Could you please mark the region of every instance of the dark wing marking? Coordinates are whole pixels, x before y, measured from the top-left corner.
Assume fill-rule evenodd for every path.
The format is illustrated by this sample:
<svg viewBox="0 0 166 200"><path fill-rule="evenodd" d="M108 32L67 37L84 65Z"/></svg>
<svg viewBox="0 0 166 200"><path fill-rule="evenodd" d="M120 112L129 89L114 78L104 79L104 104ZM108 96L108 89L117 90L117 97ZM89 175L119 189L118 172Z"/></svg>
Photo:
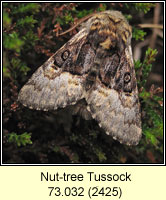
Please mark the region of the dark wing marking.
<svg viewBox="0 0 166 200"><path fill-rule="evenodd" d="M75 104L76 102L84 97L83 83L85 80L86 75L80 76L84 72L89 69L89 63L91 64L93 62L90 58L90 53L93 51L87 46L89 53L89 57L85 56L81 59L82 65L78 62L78 57L81 51L86 40L87 33L84 29L76 35L60 49L51 57L36 71L25 85L24 85L19 94L18 99L22 104L29 107L33 109L50 110L54 110L60 107L64 107L67 105ZM78 68L78 72L73 71L73 74L72 71L74 68Z"/></svg>
<svg viewBox="0 0 166 200"><path fill-rule="evenodd" d="M124 52L119 61L119 65L114 63L112 64L118 68L113 73L109 73L109 80L107 76L109 71L113 69L113 66L111 65L112 57L108 58L108 62L109 63L105 62L106 66L103 67L100 72L100 75L97 79L95 84L91 90L87 93L86 100L89 106L88 107L91 113L93 118L97 120L100 126L105 130L107 134L113 136L113 138L123 143L130 145L137 145L141 137L142 132L141 127L141 121L140 106L139 102L134 69L131 52L130 51L130 47L127 47ZM101 75L102 71L104 75Z"/></svg>

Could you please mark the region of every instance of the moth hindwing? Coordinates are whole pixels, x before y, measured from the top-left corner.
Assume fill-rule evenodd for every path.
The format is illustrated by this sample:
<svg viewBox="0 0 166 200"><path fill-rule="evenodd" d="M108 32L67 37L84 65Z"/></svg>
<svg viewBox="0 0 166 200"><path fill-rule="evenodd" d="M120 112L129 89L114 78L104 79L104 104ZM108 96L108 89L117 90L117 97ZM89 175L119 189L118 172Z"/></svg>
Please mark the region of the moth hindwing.
<svg viewBox="0 0 166 200"><path fill-rule="evenodd" d="M84 99L86 102L86 107L93 117L105 131L106 133L122 143L130 145L137 145L141 137L142 132L141 127L141 120L140 107L132 54L131 47L131 28L121 13L117 11L106 11L93 15L87 22L82 25L82 29L70 40L52 56L36 71L25 85L24 85L19 94L18 100L24 105L34 109L48 110L52 110L69 105L75 104Z"/></svg>

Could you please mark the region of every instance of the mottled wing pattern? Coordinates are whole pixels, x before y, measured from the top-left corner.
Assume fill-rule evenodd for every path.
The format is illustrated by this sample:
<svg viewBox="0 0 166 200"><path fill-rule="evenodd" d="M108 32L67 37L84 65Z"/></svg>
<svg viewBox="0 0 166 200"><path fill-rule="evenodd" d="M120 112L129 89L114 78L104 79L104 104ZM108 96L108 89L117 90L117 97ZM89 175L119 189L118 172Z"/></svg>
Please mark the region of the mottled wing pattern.
<svg viewBox="0 0 166 200"><path fill-rule="evenodd" d="M91 91L91 92L87 97L87 101L89 105L88 110L92 113L92 117L98 121L100 127L101 127L105 130L107 134L112 136L115 139L123 143L130 145L137 145L141 137L141 132L142 132L141 128L140 113L140 107L138 101L138 97L137 95L133 93L128 96L121 92L121 93L113 89L110 89L106 87L100 82L98 82L95 89Z"/></svg>
<svg viewBox="0 0 166 200"><path fill-rule="evenodd" d="M37 70L23 87L20 92L18 99L23 105L33 109L42 110L55 110L60 107L64 107L67 105L75 104L76 102L84 97L84 93L83 84L85 80L86 76L86 72L90 68L93 61L92 57L94 53L88 44L85 44L87 34L85 29L83 29L68 42L51 57L40 67ZM86 55L84 54L86 50Z"/></svg>
<svg viewBox="0 0 166 200"><path fill-rule="evenodd" d="M35 72L30 79L21 90L19 94L19 101L30 108L46 110L54 110L60 107L64 107L68 105L76 104L81 99L86 100L86 107L91 114L93 118L97 120L99 124L106 132L109 135L121 142L130 145L137 145L141 137L141 124L140 107L133 61L130 43L131 43L131 28L121 13L117 11L106 11L94 15L86 23L82 25L82 29ZM82 105L76 110L81 110L81 113L84 113Z"/></svg>
<svg viewBox="0 0 166 200"><path fill-rule="evenodd" d="M88 110L92 113L92 117L97 120L100 126L105 130L107 134L113 136L113 138L123 143L130 145L137 145L141 137L142 130L141 129L141 125L140 106L138 96L134 66L130 44L131 36L131 29L127 22L124 18L119 12L115 12L107 15L108 16L100 16L100 20L96 18L91 26L92 30L90 32L95 32L95 35L90 37L104 38L104 40L100 39L97 45L102 49L98 51L103 53L100 56L100 62L96 59L94 62L97 66L99 68L99 72L95 82L91 89L87 92L86 96L86 100L88 104Z"/></svg>
<svg viewBox="0 0 166 200"><path fill-rule="evenodd" d="M43 68L39 68L36 72L22 89L21 89L18 100L23 103L24 106L28 106L30 108L40 110L55 110L59 107L64 107L67 105L75 104L79 99L83 98L83 94L82 81L80 77L78 76L74 76L67 72L64 72L59 75L55 78L51 80L46 76L44 76L44 73Z"/></svg>

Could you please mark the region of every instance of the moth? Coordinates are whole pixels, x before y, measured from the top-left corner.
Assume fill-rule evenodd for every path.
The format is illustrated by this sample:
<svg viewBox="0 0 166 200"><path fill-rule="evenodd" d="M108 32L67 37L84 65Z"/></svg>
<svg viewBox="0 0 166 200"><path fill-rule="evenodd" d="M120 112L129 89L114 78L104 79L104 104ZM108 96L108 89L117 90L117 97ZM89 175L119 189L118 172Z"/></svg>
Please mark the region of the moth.
<svg viewBox="0 0 166 200"><path fill-rule="evenodd" d="M98 122L99 126L103 128L107 134L112 136L115 140L128 145L137 145L140 140L142 132L141 125L141 116L137 85L132 54L131 45L132 29L123 15L118 11L105 11L93 15L93 16L83 23L79 32L65 44L41 66L37 70L19 92L18 100L24 105L32 109L43 110L55 110L59 108L63 108L69 105L78 104L79 101L85 101L86 109L94 119Z"/></svg>

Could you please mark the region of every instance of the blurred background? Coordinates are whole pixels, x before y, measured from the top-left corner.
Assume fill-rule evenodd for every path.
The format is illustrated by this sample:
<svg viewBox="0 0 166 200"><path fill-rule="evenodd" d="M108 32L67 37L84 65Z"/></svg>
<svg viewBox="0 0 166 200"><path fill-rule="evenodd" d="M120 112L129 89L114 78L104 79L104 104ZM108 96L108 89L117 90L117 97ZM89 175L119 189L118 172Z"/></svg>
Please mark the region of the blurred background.
<svg viewBox="0 0 166 200"><path fill-rule="evenodd" d="M86 163L130 164L163 163L163 80L164 68L163 64L164 60L163 53L163 9L164 4L160 3L8 3L3 3L3 134L2 132L3 163L10 164L73 163ZM105 10L117 10L122 12L129 22L132 27L133 33L132 43L133 55L135 62L135 68L137 77L141 107L143 136L138 146L131 147L121 144L105 134L99 127L95 120L87 121L76 115L74 116L69 115L69 108L61 109L56 112L48 112L32 110L24 107L17 102L18 93L21 88L31 76L35 70L47 60L52 55L79 30L79 26L77 26L69 32L63 35L59 34L78 24L81 19L92 13L99 12Z"/></svg>

